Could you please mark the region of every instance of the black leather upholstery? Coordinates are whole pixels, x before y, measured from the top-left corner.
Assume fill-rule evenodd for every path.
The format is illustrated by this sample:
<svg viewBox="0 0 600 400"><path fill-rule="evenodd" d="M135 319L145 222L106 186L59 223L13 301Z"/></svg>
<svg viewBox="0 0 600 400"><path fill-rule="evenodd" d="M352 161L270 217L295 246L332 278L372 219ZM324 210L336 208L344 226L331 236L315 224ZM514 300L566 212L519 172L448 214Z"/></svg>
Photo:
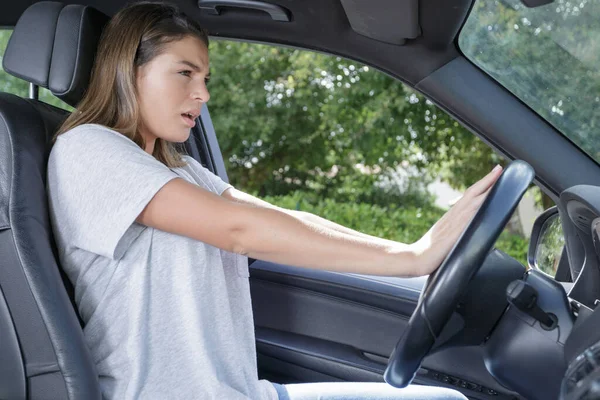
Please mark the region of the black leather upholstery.
<svg viewBox="0 0 600 400"><path fill-rule="evenodd" d="M82 97L88 84L97 46L102 30L109 18L105 15L92 7L73 4L68 6L57 2L40 2L29 7L21 17L18 22L8 44L3 61L4 70L13 75L46 88L68 104L75 106Z"/></svg>
<svg viewBox="0 0 600 400"><path fill-rule="evenodd" d="M64 111L35 100L24 99L10 94L0 93L0 399L101 399L98 380L90 354L84 342L81 327L64 285L58 265L48 212L46 192L46 169L50 138L67 115ZM34 4L24 14L18 23L8 46L3 65L9 73L50 89L54 93L73 105L81 98L87 84L94 54L102 27L108 18L88 7L44 2Z"/></svg>
<svg viewBox="0 0 600 400"><path fill-rule="evenodd" d="M54 41L54 35L60 12L64 5L60 3L50 2L52 3L41 3L32 5L20 18L12 34L3 59L3 67L5 71L15 76L43 87L48 87L48 73L50 69L51 58Z"/></svg>

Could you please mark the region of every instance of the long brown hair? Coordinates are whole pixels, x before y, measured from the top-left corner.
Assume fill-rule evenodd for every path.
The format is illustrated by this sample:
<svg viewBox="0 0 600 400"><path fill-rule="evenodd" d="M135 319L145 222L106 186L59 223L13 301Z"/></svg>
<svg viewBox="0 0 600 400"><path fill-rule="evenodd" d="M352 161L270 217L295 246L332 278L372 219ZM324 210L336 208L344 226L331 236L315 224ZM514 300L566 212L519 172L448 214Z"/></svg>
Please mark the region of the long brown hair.
<svg viewBox="0 0 600 400"><path fill-rule="evenodd" d="M208 46L208 36L200 26L171 4L163 2L144 2L131 3L113 16L103 31L100 41L91 75L89 87L73 113L66 119L57 132L53 141L60 135L80 125L90 123L103 125L123 134L144 149L145 145L144 140L139 131L140 119L136 86L136 69L161 54L166 44L190 36L198 37ZM182 167L184 163L180 154L172 143L159 138L155 142L153 156L169 167Z"/></svg>

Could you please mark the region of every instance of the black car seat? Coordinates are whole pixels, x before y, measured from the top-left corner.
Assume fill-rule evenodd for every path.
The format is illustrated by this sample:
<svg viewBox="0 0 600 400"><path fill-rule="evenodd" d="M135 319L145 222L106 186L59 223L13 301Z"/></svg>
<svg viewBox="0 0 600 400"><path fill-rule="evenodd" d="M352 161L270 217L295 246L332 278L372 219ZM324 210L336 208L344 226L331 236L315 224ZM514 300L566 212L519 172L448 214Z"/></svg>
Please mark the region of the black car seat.
<svg viewBox="0 0 600 400"><path fill-rule="evenodd" d="M46 167L51 137L66 116L67 112L35 100L0 92L0 399L79 399L92 400L101 398L96 370L84 341L81 327L58 266L48 212L46 192ZM52 2L40 2L29 7L19 20L9 41L3 61L3 67L8 73L45 88L72 106L78 103L87 85L100 33L108 17L90 7Z"/></svg>

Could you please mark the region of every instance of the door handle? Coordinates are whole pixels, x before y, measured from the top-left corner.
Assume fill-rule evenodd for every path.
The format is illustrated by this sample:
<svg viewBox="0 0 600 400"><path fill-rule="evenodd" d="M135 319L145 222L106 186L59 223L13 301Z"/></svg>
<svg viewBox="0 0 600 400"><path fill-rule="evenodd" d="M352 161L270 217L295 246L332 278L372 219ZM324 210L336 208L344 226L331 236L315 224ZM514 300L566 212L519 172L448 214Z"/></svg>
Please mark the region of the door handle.
<svg viewBox="0 0 600 400"><path fill-rule="evenodd" d="M269 14L271 18L275 21L290 22L290 14L288 10L278 5L254 0L198 0L198 7L202 10L214 15L220 15L220 8L242 8L263 11Z"/></svg>

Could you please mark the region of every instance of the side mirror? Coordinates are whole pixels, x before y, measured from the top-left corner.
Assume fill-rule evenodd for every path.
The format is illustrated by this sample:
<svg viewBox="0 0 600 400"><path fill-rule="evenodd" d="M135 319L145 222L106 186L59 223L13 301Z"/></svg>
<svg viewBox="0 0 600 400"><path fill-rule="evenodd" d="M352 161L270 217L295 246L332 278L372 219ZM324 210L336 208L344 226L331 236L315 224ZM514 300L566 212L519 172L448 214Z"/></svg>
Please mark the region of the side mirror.
<svg viewBox="0 0 600 400"><path fill-rule="evenodd" d="M537 218L532 229L528 253L528 263L531 268L537 269L555 278L565 243L562 227L558 212L558 208L555 205L547 210Z"/></svg>

